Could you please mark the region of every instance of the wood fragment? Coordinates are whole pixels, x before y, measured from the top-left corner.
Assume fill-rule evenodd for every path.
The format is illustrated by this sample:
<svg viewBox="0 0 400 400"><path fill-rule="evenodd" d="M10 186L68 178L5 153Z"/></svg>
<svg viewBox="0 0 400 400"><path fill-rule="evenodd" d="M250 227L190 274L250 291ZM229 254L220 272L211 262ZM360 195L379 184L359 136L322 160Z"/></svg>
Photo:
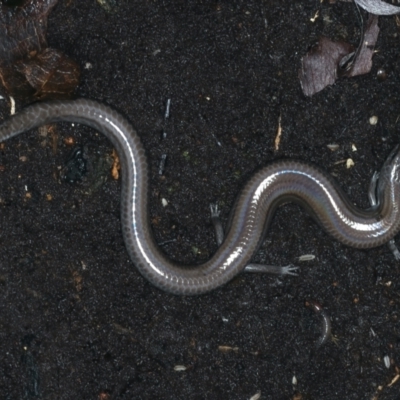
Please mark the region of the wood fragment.
<svg viewBox="0 0 400 400"><path fill-rule="evenodd" d="M111 174L113 178L113 179L117 180L119 179L120 163L119 158L115 150L116 149L113 149L112 156L113 162L111 170Z"/></svg>
<svg viewBox="0 0 400 400"><path fill-rule="evenodd" d="M306 261L311 261L315 259L316 258L315 255L310 254L306 254L301 256L297 259L301 262Z"/></svg>
<svg viewBox="0 0 400 400"><path fill-rule="evenodd" d="M225 352L226 353L231 351L238 352L239 348L238 347L234 347L222 345L220 346L218 346L218 350L222 352Z"/></svg>
<svg viewBox="0 0 400 400"><path fill-rule="evenodd" d="M396 374L394 378L392 380L387 386L390 387L396 383L400 378L400 374Z"/></svg>
<svg viewBox="0 0 400 400"><path fill-rule="evenodd" d="M282 132L281 119L281 114L279 116L278 123L277 136L276 134L274 145L275 143L275 151L278 151L279 149Z"/></svg>

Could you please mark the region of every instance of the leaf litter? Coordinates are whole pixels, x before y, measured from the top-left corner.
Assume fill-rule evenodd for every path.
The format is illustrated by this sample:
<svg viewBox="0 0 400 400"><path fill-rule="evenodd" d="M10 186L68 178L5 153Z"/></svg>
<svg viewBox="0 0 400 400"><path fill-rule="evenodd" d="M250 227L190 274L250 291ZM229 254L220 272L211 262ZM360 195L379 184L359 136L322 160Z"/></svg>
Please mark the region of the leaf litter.
<svg viewBox="0 0 400 400"><path fill-rule="evenodd" d="M378 0L355 0L356 5L362 7L370 13L366 24L362 34L358 48L356 49L349 43L342 41L333 41L326 37L322 36L317 43L301 60L301 68L299 72L299 76L300 82L303 92L306 96L311 96L336 82L339 77L353 77L369 73L372 67L372 59L376 42L379 34L378 15L388 15L400 12L400 8Z"/></svg>
<svg viewBox="0 0 400 400"><path fill-rule="evenodd" d="M68 98L72 95L79 82L80 71L77 63L58 50L49 48L46 41L47 17L59 0L24 0L21 6L14 7L21 3L0 3L0 79L8 94L27 101L42 99Z"/></svg>

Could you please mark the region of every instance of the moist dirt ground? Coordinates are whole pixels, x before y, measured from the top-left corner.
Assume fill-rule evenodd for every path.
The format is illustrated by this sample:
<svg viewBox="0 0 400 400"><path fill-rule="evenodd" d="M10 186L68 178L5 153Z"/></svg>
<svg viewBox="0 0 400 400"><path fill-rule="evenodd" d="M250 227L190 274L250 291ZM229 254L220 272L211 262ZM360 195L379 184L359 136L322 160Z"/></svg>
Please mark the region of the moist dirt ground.
<svg viewBox="0 0 400 400"><path fill-rule="evenodd" d="M355 250L334 240L299 206L288 204L278 210L255 261L262 263L300 266L299 276L282 278L246 273L211 293L194 297L181 297L162 292L144 279L130 260L121 235L120 212L120 180L113 179L109 171L114 159L110 142L90 128L65 123L23 134L4 143L0 150L0 398L5 399L257 399L273 400L400 399L400 332L400 266L386 246L368 250ZM293 1L179 1L117 0L112 13L107 12L95 1L61 0L49 16L48 43L79 63L83 74L76 95L105 102L124 114L138 131L146 150L150 169L149 215L155 238L169 258L186 264L197 264L209 258L217 248L210 219L209 203L218 202L224 223L240 189L256 170L274 160L288 158L307 160L333 175L354 204L368 208L367 188L371 177L399 141L400 107L399 27L395 17L380 17L380 32L370 74L341 80L310 98L303 95L298 76L302 58L322 35L358 46L361 24L354 4L346 2ZM70 184L59 179L72 151L81 146L88 164L82 181ZM323 319L304 305L310 299L321 304L331 318L333 338L316 350ZM0 103L3 120L11 113L7 95ZM168 155L162 176L158 173L162 154ZM169 119L164 119L167 98L171 101ZM301 263L298 257L309 254L316 258ZM384 69L386 79L378 79L377 70ZM281 134L277 151L275 142L278 130ZM374 126L368 121L375 115L378 119ZM347 169L347 159L355 163Z"/></svg>

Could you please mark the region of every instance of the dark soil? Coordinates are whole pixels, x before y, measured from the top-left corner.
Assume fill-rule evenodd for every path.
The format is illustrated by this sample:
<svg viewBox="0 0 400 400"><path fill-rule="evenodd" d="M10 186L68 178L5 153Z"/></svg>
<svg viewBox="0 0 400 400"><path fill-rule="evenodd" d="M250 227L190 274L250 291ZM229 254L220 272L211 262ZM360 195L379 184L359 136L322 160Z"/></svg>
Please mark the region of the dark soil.
<svg viewBox="0 0 400 400"><path fill-rule="evenodd" d="M194 297L177 297L154 288L138 272L126 253L120 226L120 181L114 180L108 171L112 150L109 141L89 128L60 124L44 137L37 130L7 141L1 149L0 322L0 399L249 399L260 391L262 400L400 399L400 380L390 386L400 367L400 266L386 246L366 251L348 248L329 237L301 208L291 204L280 208L256 260L263 263L301 266L299 277L282 278L245 274L210 294ZM126 115L139 132L147 152L151 172L150 215L157 242L176 240L162 247L171 259L198 264L217 250L209 215L209 203L219 201L224 222L237 193L256 170L270 161L287 157L310 161L334 175L350 197L359 206L368 207L367 190L370 179L399 140L400 90L399 28L394 17L380 18L380 33L371 74L341 81L308 99L302 93L298 78L301 59L322 34L336 40L345 40L357 46L361 29L353 3L322 4L318 1L145 1L119 0L114 14L106 13L96 1L61 0L49 17L48 42L81 64L82 76L77 95L106 102ZM82 182L68 184L58 178L73 147L64 142L68 137L85 149L89 169ZM320 302L331 317L333 339L317 350L315 346L321 331L321 318L304 305L308 298ZM282 136L278 152L273 147L281 115ZM165 152L168 156L164 176L158 174L160 158ZM164 120L166 99L171 98L171 117ZM9 114L8 100L0 102L3 119ZM299 255L314 254L315 260L299 263ZM387 80L377 80L378 68L385 68ZM355 164L350 170L340 161L352 158ZM369 117L377 115L378 125L369 125ZM340 146L335 153L326 146L334 143ZM310 20L319 8L321 13L313 24ZM387 369L383 357L387 356L391 364Z"/></svg>

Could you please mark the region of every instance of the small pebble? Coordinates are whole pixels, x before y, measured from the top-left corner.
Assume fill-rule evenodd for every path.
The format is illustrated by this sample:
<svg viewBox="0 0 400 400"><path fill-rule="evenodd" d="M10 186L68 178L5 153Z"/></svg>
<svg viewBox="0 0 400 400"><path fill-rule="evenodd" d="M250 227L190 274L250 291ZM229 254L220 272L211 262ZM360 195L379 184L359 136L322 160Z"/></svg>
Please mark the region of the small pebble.
<svg viewBox="0 0 400 400"><path fill-rule="evenodd" d="M64 143L68 146L72 146L75 145L75 141L73 137L69 136L64 139Z"/></svg>
<svg viewBox="0 0 400 400"><path fill-rule="evenodd" d="M369 119L370 126L371 125L376 125L378 121L378 117L376 116L371 116Z"/></svg>
<svg viewBox="0 0 400 400"><path fill-rule="evenodd" d="M354 161L350 158L349 157L346 161L346 168L349 169L355 165Z"/></svg>
<svg viewBox="0 0 400 400"><path fill-rule="evenodd" d="M386 80L387 78L387 74L385 70L381 68L379 69L378 69L377 73L377 77L378 81L382 82Z"/></svg>

